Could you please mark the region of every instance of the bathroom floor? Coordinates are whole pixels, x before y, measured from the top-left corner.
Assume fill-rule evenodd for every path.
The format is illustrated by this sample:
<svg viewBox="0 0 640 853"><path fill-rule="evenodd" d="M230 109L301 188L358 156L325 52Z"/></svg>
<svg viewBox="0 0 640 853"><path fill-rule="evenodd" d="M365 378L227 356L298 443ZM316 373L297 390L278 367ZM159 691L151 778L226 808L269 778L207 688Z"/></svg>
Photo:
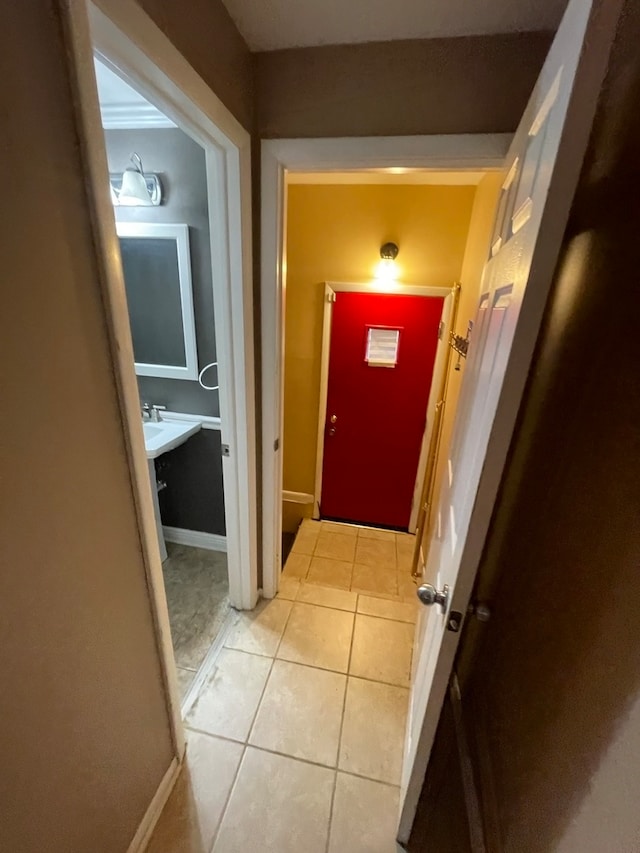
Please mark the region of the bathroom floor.
<svg viewBox="0 0 640 853"><path fill-rule="evenodd" d="M185 695L206 655L214 641L229 611L227 557L224 553L171 543L167 543L168 559L162 564L173 646L177 665L181 696Z"/></svg>
<svg viewBox="0 0 640 853"><path fill-rule="evenodd" d="M400 778L417 607L413 582L406 583L397 566L405 564L410 542L385 531L340 530L324 522L304 522L287 563L277 599L262 602L254 612L237 614L219 655L186 716L187 752L184 768L151 839L148 853L235 853L259 849L268 853L395 853ZM334 571L342 586L317 581L318 571L311 572L314 554L328 549L372 562L370 546L358 547L360 536L364 542L392 544L380 550L371 577L382 576L382 567L394 579L378 585L396 592L354 591L352 581L372 586L355 562ZM350 546L334 537L352 540Z"/></svg>

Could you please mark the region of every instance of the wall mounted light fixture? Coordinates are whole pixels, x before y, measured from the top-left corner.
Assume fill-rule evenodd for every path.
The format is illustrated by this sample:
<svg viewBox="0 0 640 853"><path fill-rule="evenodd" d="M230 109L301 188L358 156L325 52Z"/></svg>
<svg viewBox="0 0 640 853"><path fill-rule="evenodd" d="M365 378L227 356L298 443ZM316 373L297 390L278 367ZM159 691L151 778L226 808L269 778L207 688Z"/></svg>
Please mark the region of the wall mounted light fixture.
<svg viewBox="0 0 640 853"><path fill-rule="evenodd" d="M397 277L397 265L395 260L399 252L399 247L394 242L387 242L381 246L380 253L381 260L378 264L376 271L376 278L389 282L394 281Z"/></svg>
<svg viewBox="0 0 640 853"><path fill-rule="evenodd" d="M117 206L160 206L162 199L162 186L158 175L154 173L144 173L141 157L135 152L130 156L131 165L127 167L124 173L110 173L110 183L112 203Z"/></svg>

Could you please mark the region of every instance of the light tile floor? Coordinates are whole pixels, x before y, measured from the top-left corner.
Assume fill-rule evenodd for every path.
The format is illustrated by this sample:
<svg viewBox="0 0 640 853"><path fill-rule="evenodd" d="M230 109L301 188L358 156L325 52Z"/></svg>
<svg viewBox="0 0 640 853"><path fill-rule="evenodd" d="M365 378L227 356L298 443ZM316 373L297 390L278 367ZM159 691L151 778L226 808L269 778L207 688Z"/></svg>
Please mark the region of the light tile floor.
<svg viewBox="0 0 640 853"><path fill-rule="evenodd" d="M331 522L304 520L299 531L284 570L284 576L316 584L414 603L416 587L410 575L415 539L413 535Z"/></svg>
<svg viewBox="0 0 640 853"><path fill-rule="evenodd" d="M250 613L239 613L214 668L185 719L188 743L186 765L157 826L149 846L150 853L237 853L258 850L268 853L394 853L401 766L417 598L400 593L398 564L402 564L404 541L385 531L335 533L326 523L306 523L298 536L308 554L293 547L278 596ZM393 572L397 592L388 594L385 587L364 591L319 584L306 576L319 541L322 549L341 556L321 558L338 561L349 553L356 556L359 544L393 545L382 549L387 572ZM351 550L343 543L331 542L332 536L351 537ZM306 559L306 572L289 572L291 560L298 569Z"/></svg>

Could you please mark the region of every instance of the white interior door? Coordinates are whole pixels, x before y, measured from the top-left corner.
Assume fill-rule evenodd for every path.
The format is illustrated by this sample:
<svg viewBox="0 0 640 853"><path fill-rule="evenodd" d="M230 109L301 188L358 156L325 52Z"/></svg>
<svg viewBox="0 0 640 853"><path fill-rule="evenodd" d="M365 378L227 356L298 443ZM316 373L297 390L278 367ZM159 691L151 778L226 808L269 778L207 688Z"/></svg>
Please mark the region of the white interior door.
<svg viewBox="0 0 640 853"><path fill-rule="evenodd" d="M571 0L511 147L506 164L507 175L499 204L493 239L483 276L482 293L472 335L448 462L448 468L435 517L434 534L423 571L424 579L440 591L449 586L448 603L422 608L417 627L413 677L402 780L399 841L408 840L456 650L460 626L466 612L507 453L587 142L621 4L608 1Z"/></svg>

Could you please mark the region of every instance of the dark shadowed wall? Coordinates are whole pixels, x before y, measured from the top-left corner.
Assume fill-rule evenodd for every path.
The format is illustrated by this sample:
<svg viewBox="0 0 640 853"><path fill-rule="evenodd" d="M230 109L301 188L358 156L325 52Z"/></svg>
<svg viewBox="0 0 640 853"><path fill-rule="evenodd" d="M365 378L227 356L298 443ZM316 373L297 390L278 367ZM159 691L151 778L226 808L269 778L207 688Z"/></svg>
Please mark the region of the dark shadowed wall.
<svg viewBox="0 0 640 853"><path fill-rule="evenodd" d="M525 33L521 34L390 42L307 48L258 53L254 55L256 98L256 130L261 137L321 137L512 132L517 126L553 37L547 33Z"/></svg>

